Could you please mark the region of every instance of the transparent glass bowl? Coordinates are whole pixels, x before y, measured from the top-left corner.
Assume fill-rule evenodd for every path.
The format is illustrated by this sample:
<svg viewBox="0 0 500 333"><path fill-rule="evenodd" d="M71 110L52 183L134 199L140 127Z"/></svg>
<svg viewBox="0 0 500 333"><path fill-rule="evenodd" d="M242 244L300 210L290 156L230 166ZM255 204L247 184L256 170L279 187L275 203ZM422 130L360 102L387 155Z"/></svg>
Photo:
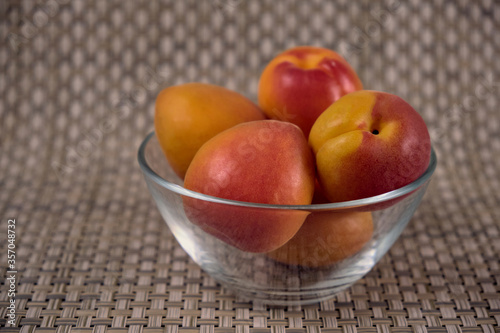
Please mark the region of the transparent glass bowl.
<svg viewBox="0 0 500 333"><path fill-rule="evenodd" d="M351 285L370 271L401 234L419 204L436 167L437 159L433 149L429 166L423 175L412 183L399 189L376 196L354 201L335 203L294 206L283 206L233 201L210 196L184 189L182 180L173 172L166 159L153 132L148 135L139 148L138 159L148 187L163 218L182 247L202 269L223 285L248 300L256 300L272 305L307 304L327 299ZM296 228L297 215L307 218L298 231L292 230L291 238L274 244L279 237L270 230L260 234L266 241L257 246L253 243L260 232L251 225L259 223L258 219L271 223L274 219L286 227L286 218L290 217L290 228ZM219 228L226 223L243 226L235 234ZM262 244L270 244L276 249L260 251ZM210 226L216 218L221 224L214 228Z"/></svg>

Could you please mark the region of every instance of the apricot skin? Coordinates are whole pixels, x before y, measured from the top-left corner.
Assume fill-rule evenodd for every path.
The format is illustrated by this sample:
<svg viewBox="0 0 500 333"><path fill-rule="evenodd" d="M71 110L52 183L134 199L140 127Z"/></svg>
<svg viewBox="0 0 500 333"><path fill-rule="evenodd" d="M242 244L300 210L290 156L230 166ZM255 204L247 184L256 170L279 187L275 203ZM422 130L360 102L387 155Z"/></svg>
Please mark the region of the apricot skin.
<svg viewBox="0 0 500 333"><path fill-rule="evenodd" d="M166 88L160 92L156 99L154 125L156 134L165 156L176 174L182 179L194 155L203 144L217 134L242 122L265 119L265 115L255 104L241 94L216 85L200 83L189 83Z"/></svg>
<svg viewBox="0 0 500 333"><path fill-rule="evenodd" d="M373 232L373 227L372 216L370 212L334 212L324 211L311 213L294 237L283 246L278 249L267 254L270 257L282 263L307 267L321 267L333 264L352 256L359 252L367 242L371 239Z"/></svg>
<svg viewBox="0 0 500 333"><path fill-rule="evenodd" d="M399 188L412 182L422 175L429 165L431 150L430 137L424 120L410 105L398 96L383 92L363 90L347 94L334 103L318 117L310 132L309 143L315 155L319 183L324 193L330 202L337 202L361 199L385 193Z"/></svg>
<svg viewBox="0 0 500 333"><path fill-rule="evenodd" d="M259 105L269 118L291 122L299 126L307 137L312 126L319 115L330 105L344 95L350 92L362 89L362 83L353 68L337 52L325 48L306 46L299 46L285 51L273 58L263 71L260 78L258 90Z"/></svg>
<svg viewBox="0 0 500 333"><path fill-rule="evenodd" d="M219 134L207 142L199 149L187 171L184 184L185 188L201 193L221 198L247 202L280 205L307 205L311 203L314 190L314 163L312 153L302 132L298 127L290 123L272 120L262 120L240 124ZM251 252L269 252L281 246L293 236L301 226L308 213L307 211L245 207L205 201L189 197L184 197L184 209L188 218L195 224L210 234L241 250Z"/></svg>

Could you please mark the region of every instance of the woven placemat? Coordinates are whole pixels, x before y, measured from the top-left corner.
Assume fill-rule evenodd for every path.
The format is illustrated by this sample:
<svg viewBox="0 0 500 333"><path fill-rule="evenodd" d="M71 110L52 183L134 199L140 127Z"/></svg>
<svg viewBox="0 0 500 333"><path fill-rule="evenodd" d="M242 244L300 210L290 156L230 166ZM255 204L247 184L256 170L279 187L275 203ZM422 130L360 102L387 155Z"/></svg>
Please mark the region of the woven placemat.
<svg viewBox="0 0 500 333"><path fill-rule="evenodd" d="M319 332L500 332L500 96L500 37L500 5L494 1L382 1L254 1L232 0L183 1L135 1L1 0L0 5L0 233L0 330L16 332ZM329 47L342 53L357 71L366 88L388 91L403 97L420 112L428 124L440 163L421 205L398 242L364 278L331 300L306 306L271 307L241 300L220 286L186 255L162 220L146 187L136 161L137 146L153 127L153 99L164 86L192 81L210 82L235 89L255 100L259 75L266 63L277 53L291 46L307 44ZM15 245L15 262L7 262L8 248ZM11 290L15 290L15 311L10 310ZM15 219L15 239L7 232Z"/></svg>

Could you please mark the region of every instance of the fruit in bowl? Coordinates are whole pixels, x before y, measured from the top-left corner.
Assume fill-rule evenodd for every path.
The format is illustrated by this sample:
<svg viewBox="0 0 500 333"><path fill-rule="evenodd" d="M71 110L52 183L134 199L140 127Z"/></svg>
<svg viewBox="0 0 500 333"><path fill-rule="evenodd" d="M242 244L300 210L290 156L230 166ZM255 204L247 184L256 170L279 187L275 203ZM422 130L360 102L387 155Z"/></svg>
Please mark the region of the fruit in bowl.
<svg viewBox="0 0 500 333"><path fill-rule="evenodd" d="M168 88L161 92L156 100L155 123L156 136L151 133L140 146L138 158L148 186L162 215L180 244L199 265L221 283L247 297L274 304L306 304L330 297L366 274L397 239L420 202L436 166L436 156L432 150L426 125L418 113L402 99L389 93L364 90L354 70L335 52L320 48L300 47L285 52L271 61L262 74L258 89L259 104L270 119L253 103L240 94L212 85L194 83Z"/></svg>
<svg viewBox="0 0 500 333"><path fill-rule="evenodd" d="M304 205L277 205L245 202L219 198L188 190L180 185L178 178L164 157L155 133L150 133L139 147L138 159L150 192L162 216L180 245L200 267L221 284L238 294L244 299L258 300L271 305L286 305L314 303L332 297L338 292L345 289L369 272L397 239L409 221L424 194L436 166L436 155L432 152L430 162L425 172L413 182L399 189L376 196L355 201ZM276 249L267 253L249 252L234 246L192 220L186 209L187 201L192 201L195 207L201 207L207 212L214 211L217 218L223 221L232 221L237 223L226 225L229 231L239 226L238 222L248 222L248 216L271 216L276 213L275 217L267 220L278 220L286 228L285 217L301 215L305 222L295 222L295 234ZM359 220L336 218L345 214L371 214L371 224L368 218ZM259 233L250 226L245 226L243 231L253 233L254 237L268 237L263 233ZM363 212L374 205L380 205L384 207L371 212ZM308 253L318 257L315 262L307 258ZM254 225L254 229L259 229L260 225Z"/></svg>
<svg viewBox="0 0 500 333"><path fill-rule="evenodd" d="M431 153L430 137L424 120L410 105L398 96L383 92L363 90L347 94L334 103L318 117L310 133L309 142L315 155L319 183L326 197L332 202L350 201L378 195L400 188L412 182L423 174L429 164Z"/></svg>
<svg viewBox="0 0 500 333"><path fill-rule="evenodd" d="M298 127L290 123L273 120L261 120L240 124L220 133L204 144L196 154L187 171L184 183L184 188L203 194L237 201L278 205L307 205L311 203L314 191L314 163L312 154L305 138ZM209 203L186 197L184 203L186 214L190 220L207 232L242 250L252 252L269 252L281 246L294 236L307 216L307 212L272 210L266 211Z"/></svg>
<svg viewBox="0 0 500 333"><path fill-rule="evenodd" d="M222 87L209 84L194 82L166 88L159 93L156 100L154 122L156 134L167 159L178 176L183 178L188 167L197 150L208 140L220 132L243 122L264 119L265 117L261 110L250 100L238 93Z"/></svg>
<svg viewBox="0 0 500 333"><path fill-rule="evenodd" d="M270 257L278 261L286 264L303 266L308 267L319 267L331 265L344 259L351 257L360 251L372 237L373 231L373 224L371 212L348 212L318 211L310 214L294 237L283 246L267 254Z"/></svg>
<svg viewBox="0 0 500 333"><path fill-rule="evenodd" d="M354 70L344 58L334 51L325 48L308 46L301 46L289 49L279 54L266 66L261 75L258 88L258 96L259 104L268 117L294 123L302 129L306 137L318 116L330 105L345 94L362 89L362 83Z"/></svg>

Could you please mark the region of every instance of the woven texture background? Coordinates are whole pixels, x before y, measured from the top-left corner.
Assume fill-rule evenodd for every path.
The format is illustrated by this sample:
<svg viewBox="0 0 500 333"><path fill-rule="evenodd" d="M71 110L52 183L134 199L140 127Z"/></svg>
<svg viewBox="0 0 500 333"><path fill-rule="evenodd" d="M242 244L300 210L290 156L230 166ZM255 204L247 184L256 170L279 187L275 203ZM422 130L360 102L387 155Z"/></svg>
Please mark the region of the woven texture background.
<svg viewBox="0 0 500 333"><path fill-rule="evenodd" d="M500 332L500 60L500 3L493 1L346 1L271 1L217 0L196 1L96 0L44 0L30 1L0 0L0 234L0 327L6 331L39 332L318 332ZM367 276L333 299L309 306L273 307L244 302L227 292L187 257L164 224L145 185L135 157L139 143L153 128L154 96L165 86L191 81L209 82L237 90L255 100L258 78L265 64L277 53L289 47L306 44L329 47L342 53L357 71L366 88L388 91L403 97L420 112L428 124L440 163L421 205L398 242ZM17 327L7 328L8 285L7 280L7 220L16 218Z"/></svg>

